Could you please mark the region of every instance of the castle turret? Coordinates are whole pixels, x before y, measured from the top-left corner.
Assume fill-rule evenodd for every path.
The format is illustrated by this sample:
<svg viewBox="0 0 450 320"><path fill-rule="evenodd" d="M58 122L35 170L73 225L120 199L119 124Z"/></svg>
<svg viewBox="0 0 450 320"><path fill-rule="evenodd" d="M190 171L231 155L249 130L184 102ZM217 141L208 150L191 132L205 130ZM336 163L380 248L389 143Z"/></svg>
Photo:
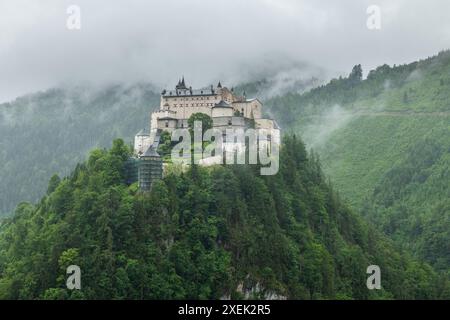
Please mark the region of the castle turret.
<svg viewBox="0 0 450 320"><path fill-rule="evenodd" d="M223 117L232 117L233 115L233 107L225 101L221 100L219 103L214 105L212 109L212 118Z"/></svg>
<svg viewBox="0 0 450 320"><path fill-rule="evenodd" d="M134 151L135 155L140 156L150 147L151 143L151 139L150 134L142 130L137 134L136 134L134 142Z"/></svg>
<svg viewBox="0 0 450 320"><path fill-rule="evenodd" d="M188 89L185 84L184 76L183 75L182 80L180 80L176 86L176 90L184 90Z"/></svg>

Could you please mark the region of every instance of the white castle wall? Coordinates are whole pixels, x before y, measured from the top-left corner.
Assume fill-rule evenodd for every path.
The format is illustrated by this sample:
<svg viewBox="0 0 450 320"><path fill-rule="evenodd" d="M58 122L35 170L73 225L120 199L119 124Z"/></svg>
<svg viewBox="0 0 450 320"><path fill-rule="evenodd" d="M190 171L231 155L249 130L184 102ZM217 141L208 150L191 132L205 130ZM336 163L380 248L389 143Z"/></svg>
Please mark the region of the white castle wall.
<svg viewBox="0 0 450 320"><path fill-rule="evenodd" d="M234 109L232 108L224 108L216 107L212 109L212 117L229 117L233 116Z"/></svg>

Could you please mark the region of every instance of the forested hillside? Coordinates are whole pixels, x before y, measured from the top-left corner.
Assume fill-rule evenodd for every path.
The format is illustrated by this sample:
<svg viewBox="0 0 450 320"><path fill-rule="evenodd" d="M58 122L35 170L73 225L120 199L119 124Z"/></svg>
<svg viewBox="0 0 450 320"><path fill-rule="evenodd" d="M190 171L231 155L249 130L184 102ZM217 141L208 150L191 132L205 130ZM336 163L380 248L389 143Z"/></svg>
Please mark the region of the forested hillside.
<svg viewBox="0 0 450 320"><path fill-rule="evenodd" d="M280 172L274 176L259 176L257 167L237 166L194 167L185 173L170 173L147 194L138 193L135 185L124 185L124 163L131 150L120 140L115 141L111 150L93 150L88 161L77 166L70 176L61 180L55 176L50 181L47 195L36 205L21 203L14 216L5 220L0 228L0 298L27 299L129 298L133 299L214 298L228 297L239 298L312 298L365 299L388 298L410 299L450 298L450 287L446 278L435 273L428 265L415 261L394 249L390 242L341 202L336 194L324 180L319 163L314 155L308 156L302 142L294 136L285 138L282 148ZM80 265L82 272L82 290L68 291L65 287L66 267L72 264ZM366 287L366 267L372 264L380 265L382 272L382 290L369 291Z"/></svg>
<svg viewBox="0 0 450 320"><path fill-rule="evenodd" d="M449 221L450 191L449 166L450 148L450 51L445 51L433 57L406 65L392 67L384 65L369 73L367 79L363 80L361 66L356 66L348 77L333 80L327 84L302 95L290 94L270 100L271 111L282 121L284 129L299 132L304 136L308 148L313 148L319 153L326 174L330 176L338 191L358 209L362 209L363 213L384 231L391 235L399 246L406 247L419 257L427 260L442 270L450 270L449 256L450 248Z"/></svg>
<svg viewBox="0 0 450 320"><path fill-rule="evenodd" d="M404 160L396 165L384 175L381 181L377 184L373 195L369 200L363 211L369 220L380 226L384 232L405 248L412 250L420 257L430 262L437 268L443 271L448 271L450 264L450 191L449 185L450 177L450 146L446 144L441 144L438 139L434 140L424 139L408 151Z"/></svg>
<svg viewBox="0 0 450 320"><path fill-rule="evenodd" d="M20 201L37 201L45 193L47 180L55 173L67 175L78 162L85 160L89 151L94 147L107 147L111 140L118 137L126 137L126 142L131 143L134 136L140 129L149 125L148 113L159 104L159 92L148 84L140 84L129 87L122 85L109 86L104 88L94 88L82 87L50 90L18 98L13 102L0 105L0 215L11 212Z"/></svg>
<svg viewBox="0 0 450 320"><path fill-rule="evenodd" d="M10 103L0 104L0 179L0 216L10 213L20 201L37 201L45 192L46 187L45 182L55 173L67 175L75 164L86 159L89 151L94 147L105 147L116 137L124 137L127 143L131 143L136 133L144 127L148 128L150 112L159 107L161 89L148 83L108 85L103 88L88 86L57 88L21 97ZM246 84L234 83L236 92L241 95L245 92L248 97L259 97L263 99L286 92L302 92L319 84L325 73L318 68L288 60L280 62L272 61L269 68L265 66L258 66L257 73L247 69L248 78L257 77L254 82Z"/></svg>

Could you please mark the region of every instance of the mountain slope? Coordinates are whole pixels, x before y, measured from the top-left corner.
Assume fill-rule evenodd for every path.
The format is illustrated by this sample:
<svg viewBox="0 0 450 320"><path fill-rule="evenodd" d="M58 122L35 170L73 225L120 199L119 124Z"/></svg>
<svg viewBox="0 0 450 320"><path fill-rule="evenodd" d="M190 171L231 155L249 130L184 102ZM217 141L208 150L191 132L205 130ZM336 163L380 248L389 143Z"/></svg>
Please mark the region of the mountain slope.
<svg viewBox="0 0 450 320"><path fill-rule="evenodd" d="M439 140L423 139L408 152L407 156L402 162L397 164L383 176L382 180L377 184L371 201L367 204L365 210L367 217L382 228L384 232L406 248L418 253L419 256L431 262L435 267L448 272L450 264L450 189L448 181L450 181L450 146L439 143Z"/></svg>
<svg viewBox="0 0 450 320"><path fill-rule="evenodd" d="M410 248L414 254L433 263L440 269L449 270L448 249L449 234L441 231L439 241L429 235L438 226L448 226L448 213L450 181L448 175L450 148L450 51L445 51L434 57L406 65L391 67L384 65L369 73L368 79L363 80L361 67L356 65L349 77L333 80L328 84L312 90L302 95L288 95L271 100L272 111L282 120L285 128L302 134L308 146L313 148L320 154L324 169L342 195L356 207L364 210L365 214L396 239L397 245ZM417 231L418 221L424 224ZM430 144L437 150L428 150Z"/></svg>
<svg viewBox="0 0 450 320"><path fill-rule="evenodd" d="M20 201L36 201L45 193L47 180L55 173L66 175L76 163L84 160L92 147L107 147L112 139L121 136L128 137L127 142L131 143L139 128L148 127L148 113L159 104L159 95L149 83L130 86L116 85L98 89L81 87L76 88L56 89L19 98L13 102L0 105L0 161L1 165L0 174L0 214L11 212Z"/></svg>
<svg viewBox="0 0 450 320"><path fill-rule="evenodd" d="M230 296L234 298L270 298L279 297L307 299L332 298L346 299L397 298L450 298L449 284L445 277L438 276L428 265L419 263L396 251L388 241L343 204L323 179L319 164L314 157L309 158L301 141L294 137L286 137L282 148L280 173L274 176L259 176L255 167L238 166L194 167L185 174L169 174L147 194L137 193L135 184L129 187L123 184L124 162L130 152L121 140L115 141L110 151L97 150L66 179L52 178L48 194L35 206L24 203L18 207L14 216L3 223L0 230L0 298L19 299L43 298L48 299L109 298L124 299L220 298ZM80 265L82 272L82 290L72 292L65 289L65 269L72 264ZM377 263L382 269L382 290L369 291L366 287L366 267Z"/></svg>

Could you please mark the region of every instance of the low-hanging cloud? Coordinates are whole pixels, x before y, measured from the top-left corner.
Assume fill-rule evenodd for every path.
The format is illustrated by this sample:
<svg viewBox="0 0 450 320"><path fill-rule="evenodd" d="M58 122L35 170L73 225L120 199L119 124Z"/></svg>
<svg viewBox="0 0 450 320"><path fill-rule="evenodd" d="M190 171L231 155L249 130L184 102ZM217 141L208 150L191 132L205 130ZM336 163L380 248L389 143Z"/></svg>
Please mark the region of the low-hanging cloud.
<svg viewBox="0 0 450 320"><path fill-rule="evenodd" d="M378 0L309 1L305 0L154 0L150 1L138 0L121 1L101 0L52 0L44 1L22 0L3 0L0 4L0 101L6 101L25 93L67 83L98 83L150 81L162 87L171 86L183 73L193 86L202 86L221 79L231 82L243 82L253 73L242 70L265 68L260 62L266 57L279 55L281 60L303 61L332 71L348 71L353 64L362 63L366 70L384 63L403 63L436 53L450 45L450 20L446 17L450 11L450 2L446 0ZM375 31L366 28L367 7L373 4L379 5L382 10L382 29ZM68 5L78 5L81 10L81 30L68 30L66 26Z"/></svg>
<svg viewBox="0 0 450 320"><path fill-rule="evenodd" d="M310 148L319 149L331 138L336 131L345 127L353 120L357 118L358 114L349 110L344 109L339 105L335 105L326 109L326 112L317 115L309 121L309 122L303 129L303 137Z"/></svg>

